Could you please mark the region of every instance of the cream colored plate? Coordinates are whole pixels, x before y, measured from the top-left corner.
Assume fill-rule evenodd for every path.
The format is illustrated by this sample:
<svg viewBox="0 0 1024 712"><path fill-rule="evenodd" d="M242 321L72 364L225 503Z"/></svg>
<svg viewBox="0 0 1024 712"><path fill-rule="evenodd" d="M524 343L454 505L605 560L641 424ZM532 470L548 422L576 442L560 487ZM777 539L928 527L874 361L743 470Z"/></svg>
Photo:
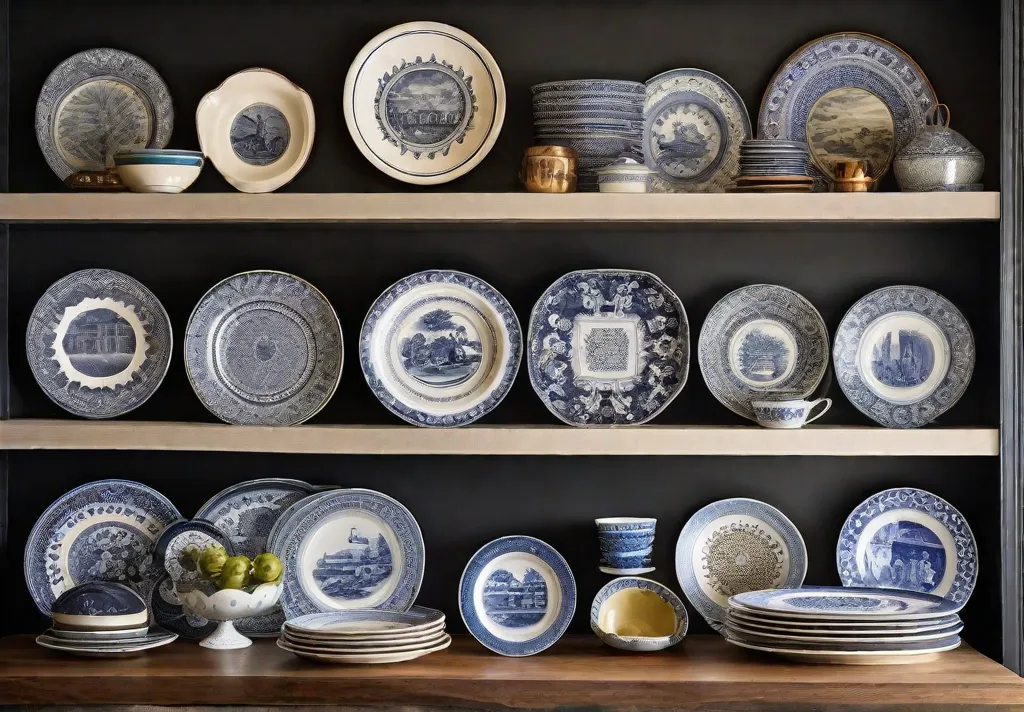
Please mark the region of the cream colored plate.
<svg viewBox="0 0 1024 712"><path fill-rule="evenodd" d="M419 639L390 641L334 641L314 640L303 638L297 638L287 633L282 636L282 640L289 645L298 649L335 654L360 653L373 653L396 652L434 646L443 642L447 634L443 631L439 631L433 634Z"/></svg>
<svg viewBox="0 0 1024 712"><path fill-rule="evenodd" d="M806 651L785 650L750 644L726 637L726 641L736 646L760 652L775 654L785 658L805 663L860 665L890 665L923 663L935 660L938 653L954 650L960 646L960 641L940 648L921 651L886 652L882 653L857 651L848 652Z"/></svg>
<svg viewBox="0 0 1024 712"><path fill-rule="evenodd" d="M401 662L410 660L448 648L452 642L450 636L445 636L444 641L437 646L406 651L376 654L365 653L351 654L341 654L312 652L292 646L279 639L277 643L279 647L300 657L321 662L356 664L380 664Z"/></svg>

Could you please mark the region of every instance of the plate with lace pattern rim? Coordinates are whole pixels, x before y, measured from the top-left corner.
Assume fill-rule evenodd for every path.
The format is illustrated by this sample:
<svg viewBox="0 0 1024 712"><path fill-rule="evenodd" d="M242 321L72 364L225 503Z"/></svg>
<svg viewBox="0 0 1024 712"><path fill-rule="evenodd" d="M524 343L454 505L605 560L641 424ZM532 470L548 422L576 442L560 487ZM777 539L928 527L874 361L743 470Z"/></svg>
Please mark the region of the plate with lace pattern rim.
<svg viewBox="0 0 1024 712"><path fill-rule="evenodd" d="M309 282L290 274L269 269L238 273L219 282L202 297L189 318L185 338L185 365L189 381L204 407L225 422L242 425L292 425L304 422L320 411L332 397L342 376L343 342L340 322L328 299Z"/></svg>
<svg viewBox="0 0 1024 712"><path fill-rule="evenodd" d="M511 657L530 656L545 650L560 639L570 624L576 605L576 584L567 562L553 547L535 537L515 535L498 538L486 544L471 557L460 579L459 590L460 614L469 632L483 645L494 652ZM511 607L495 607L489 611L485 592L488 586L512 586L511 580L522 586L531 585L529 597L525 594ZM543 610L536 601L543 594Z"/></svg>
<svg viewBox="0 0 1024 712"><path fill-rule="evenodd" d="M858 588L831 586L809 586L798 588L782 588L771 590L752 591L734 595L729 600L730 609L735 608L745 611L769 614L779 618L790 618L823 622L838 621L922 621L949 616L958 612L963 606L947 599L918 592L864 587Z"/></svg>
<svg viewBox="0 0 1024 712"><path fill-rule="evenodd" d="M92 580L106 580L126 584L148 602L163 569L155 565L152 553L162 530L182 517L174 505L160 493L142 484L126 480L108 479L85 484L62 495L45 510L33 527L25 545L23 566L25 579L31 596L41 612L49 617L53 603L59 595L73 586Z"/></svg>
<svg viewBox="0 0 1024 712"><path fill-rule="evenodd" d="M690 356L690 335L686 312L678 296L654 274L621 268L571 271L558 279L542 294L532 309L528 331L528 368L531 385L550 412L563 422L575 426L600 426L644 424L660 414L684 388L688 376Z"/></svg>
<svg viewBox="0 0 1024 712"><path fill-rule="evenodd" d="M824 36L802 46L786 59L770 81L763 98L758 119L759 138L807 141L811 146L811 155L815 155L815 136L808 136L807 125L821 99L834 95L836 101L855 108L845 110L885 125L885 131L892 131L891 146L858 144L853 130L867 128L863 123L834 126L836 132L851 134L846 147L858 155L877 155L872 166L872 177L880 178L887 171L894 156L916 136L929 110L938 103L935 92L924 72L908 54L887 40L864 33L844 32ZM820 156L814 160L829 176L833 172L823 165ZM840 119L845 112L829 114L833 121ZM883 104L889 117L877 116Z"/></svg>
<svg viewBox="0 0 1024 712"><path fill-rule="evenodd" d="M746 498L732 498L715 502L700 509L685 524L677 541L675 556L676 574L683 593L693 606L716 630L720 630L730 603L730 596L742 591L797 587L803 584L807 566L807 550L799 530L781 511L763 502ZM713 564L717 570L708 567Z"/></svg>
<svg viewBox="0 0 1024 712"><path fill-rule="evenodd" d="M136 148L165 148L173 131L174 111L167 85L152 66L133 54L112 48L94 48L77 53L61 62L46 79L36 103L35 127L38 143L50 168L63 181L79 171L101 171L107 169L107 160L120 150ZM102 127L102 131L83 130L83 126ZM112 120L116 128L100 125Z"/></svg>
<svg viewBox="0 0 1024 712"><path fill-rule="evenodd" d="M395 499L374 490L352 488L323 492L307 498L280 519L270 544L284 566L281 605L288 619L312 613L358 609L407 611L415 601L421 585L425 564L425 546L419 526L410 511ZM357 560L363 573L354 582L343 571Z"/></svg>
<svg viewBox="0 0 1024 712"><path fill-rule="evenodd" d="M704 380L712 394L731 411L747 419L756 420L750 402L770 395L803 398L813 393L826 375L829 363L829 336L822 317L809 301L797 292L777 285L757 284L737 289L722 298L710 311L701 330L698 347L698 359ZM749 359L746 355L748 342L753 350Z"/></svg>
<svg viewBox="0 0 1024 712"><path fill-rule="evenodd" d="M43 392L62 409L81 417L95 419L116 417L132 411L147 401L160 386L169 368L173 340L170 320L162 304L152 292L132 277L112 270L85 269L64 276L49 287L35 305L26 330L26 353L32 373Z"/></svg>
<svg viewBox="0 0 1024 712"><path fill-rule="evenodd" d="M509 301L490 285L473 275L451 270L426 270L403 278L384 291L367 312L360 334L360 363L369 388L389 411L410 424L426 427L457 427L472 423L496 408L511 388L522 357L522 333Z"/></svg>
<svg viewBox="0 0 1024 712"><path fill-rule="evenodd" d="M911 590L943 597L962 607L972 595L978 576L978 548L973 534L964 516L947 501L929 492L913 488L893 488L875 494L860 504L844 522L837 545L836 560L840 578L844 586ZM869 561L869 552L875 556L889 559Z"/></svg>
<svg viewBox="0 0 1024 712"><path fill-rule="evenodd" d="M836 330L833 358L836 377L844 394L857 409L881 425L892 428L916 428L930 423L955 405L969 386L975 363L975 341L969 325L959 310L945 297L927 288L905 285L896 285L877 290L864 297L851 307ZM903 356L879 364L873 356L867 365L869 354L861 352L866 338L877 336L872 355L887 336L892 347L892 327L880 332L887 325L909 327L912 321L914 329L899 328L900 340L906 340L914 353L906 354L921 364L908 369Z"/></svg>

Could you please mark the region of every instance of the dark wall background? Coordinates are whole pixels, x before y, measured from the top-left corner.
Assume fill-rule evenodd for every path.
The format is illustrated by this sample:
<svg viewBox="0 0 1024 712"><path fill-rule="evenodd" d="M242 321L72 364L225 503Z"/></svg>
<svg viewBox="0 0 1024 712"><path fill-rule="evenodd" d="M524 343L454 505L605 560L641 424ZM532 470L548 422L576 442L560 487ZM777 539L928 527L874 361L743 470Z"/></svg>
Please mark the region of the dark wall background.
<svg viewBox="0 0 1024 712"><path fill-rule="evenodd" d="M923 66L961 131L988 155L987 188L998 188L999 112L999 2L884 0L838 3L803 0L650 0L625 4L593 0L495 2L447 1L331 2L181 1L74 3L51 0L13 0L11 10L11 190L60 191L36 145L33 124L35 97L51 68L75 51L104 44L135 52L152 63L168 82L178 112L172 147L198 147L192 115L201 96L237 69L262 65L282 72L310 92L317 110L317 132L312 160L286 191L412 191L378 172L357 152L344 127L341 92L350 59L369 38L390 25L420 18L453 23L474 35L492 51L503 71L509 98L505 129L490 156L469 176L438 189L462 191L512 190L520 152L531 140L529 84L552 79L592 76L643 79L675 66L698 66L718 73L735 85L755 117L765 85L780 63L800 44L830 31L859 30L882 35L904 48ZM971 388L940 425L998 426L998 226L991 223L931 225L539 226L16 226L12 229L10 290L12 417L66 417L34 384L20 344L29 313L46 286L72 270L94 266L123 270L141 280L164 302L178 336L200 295L223 277L245 269L278 268L303 276L325 292L340 314L349 356L339 390L315 423L395 423L366 387L352 349L366 309L384 288L408 273L437 266L479 274L508 297L525 327L535 298L565 271L598 266L653 270L681 296L691 324L691 356L706 313L728 290L758 281L782 284L803 293L819 310L832 334L848 307L872 288L908 282L937 289L960 307L975 331L979 357ZM515 533L538 535L562 551L576 575L580 594L572 630L585 632L591 597L608 578L598 572L593 517L632 514L658 516L655 577L678 590L672 560L675 540L686 518L709 501L728 496L758 497L782 509L801 529L810 553L809 583L837 583L833 548L844 517L864 498L888 486L920 486L946 498L964 513L978 537L982 564L978 589L964 613L967 639L990 656L999 656L999 471L997 458L416 458L160 453L19 452L10 454L10 568L17 573L25 540L35 519L54 498L79 484L103 477L127 477L147 483L170 497L186 517L223 486L254 477L279 476L380 489L407 504L423 527L429 555L421 602L447 611L453 630L461 630L455 592L464 563L479 546L497 536ZM132 419L213 421L189 389L178 351L162 388ZM694 362L688 384L657 424L741 424L709 394ZM553 423L522 372L507 400L483 423ZM44 625L16 574L7 591L6 631L34 631ZM869 424L832 385L829 424ZM194 189L231 190L211 166ZM694 620L691 632L708 632L702 620Z"/></svg>

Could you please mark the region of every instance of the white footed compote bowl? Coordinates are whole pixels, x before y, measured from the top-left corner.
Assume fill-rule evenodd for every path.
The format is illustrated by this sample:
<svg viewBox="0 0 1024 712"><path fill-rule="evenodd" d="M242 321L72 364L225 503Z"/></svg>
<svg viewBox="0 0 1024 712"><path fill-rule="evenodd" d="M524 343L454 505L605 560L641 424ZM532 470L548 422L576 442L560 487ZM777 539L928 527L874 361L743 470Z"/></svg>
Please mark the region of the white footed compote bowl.
<svg viewBox="0 0 1024 712"><path fill-rule="evenodd" d="M194 614L219 624L213 633L200 642L200 646L220 650L227 650L244 648L252 645L252 640L237 631L234 627L233 621L266 613L278 602L282 591L282 585L280 580L276 582L260 584L251 592L235 589L224 589L208 595L196 587L186 591L176 590L183 607Z"/></svg>

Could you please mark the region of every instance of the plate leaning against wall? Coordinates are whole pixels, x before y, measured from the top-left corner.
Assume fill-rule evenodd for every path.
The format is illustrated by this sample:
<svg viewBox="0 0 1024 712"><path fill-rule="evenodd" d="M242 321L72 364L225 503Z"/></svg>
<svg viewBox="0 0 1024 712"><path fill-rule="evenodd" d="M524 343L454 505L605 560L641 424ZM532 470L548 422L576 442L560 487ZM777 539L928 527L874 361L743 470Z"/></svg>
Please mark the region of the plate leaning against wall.
<svg viewBox="0 0 1024 712"><path fill-rule="evenodd" d="M679 297L653 274L629 270L602 269L571 272L560 278L540 297L531 314L528 336L529 349L528 364L531 385L550 411L563 422L576 426L638 424L647 422L663 411L685 386L689 365L690 337L686 314Z"/></svg>
<svg viewBox="0 0 1024 712"><path fill-rule="evenodd" d="M33 309L26 335L26 350L31 371L45 394L67 411L85 418L107 418L122 415L142 405L159 387L169 367L172 349L171 322L162 305L152 292L130 276L110 270L88 269L69 274L49 287Z"/></svg>
<svg viewBox="0 0 1024 712"><path fill-rule="evenodd" d="M344 87L344 112L349 131L362 154L381 171L404 182L427 185L443 183L462 176L478 165L492 148L501 129L505 113L505 90L502 75L493 57L474 37L452 26L431 22L416 22L395 26L373 38L357 55L349 70Z"/></svg>
<svg viewBox="0 0 1024 712"><path fill-rule="evenodd" d="M960 311L942 295L922 287L899 285L877 290L858 301L845 315L836 332L833 358L836 377L845 395L860 411L882 425L892 428L915 428L931 422L953 407L967 389L975 365L975 343L970 327Z"/></svg>
<svg viewBox="0 0 1024 712"><path fill-rule="evenodd" d="M303 279L281 272L262 270L237 274L222 281L204 295L189 318L185 339L185 360L187 375L199 399L213 414L228 423L250 425L294 425L313 417L332 397L340 380L343 360L342 334L339 319L324 295Z"/></svg>
<svg viewBox="0 0 1024 712"><path fill-rule="evenodd" d="M513 383L522 355L522 338L519 323L508 301L490 285L471 275L451 270L429 270L406 277L388 288L371 306L360 332L360 363L367 382L374 394L390 411L410 424L431 427L450 427L469 424L496 408Z"/></svg>
<svg viewBox="0 0 1024 712"><path fill-rule="evenodd" d="M166 84L153 67L137 56L117 49L97 48L77 53L59 64L45 81L37 102L35 121L37 139L49 166L62 181L81 171L103 171L114 154L123 150L139 148L164 148L169 142L173 128L174 114L170 95Z"/></svg>

